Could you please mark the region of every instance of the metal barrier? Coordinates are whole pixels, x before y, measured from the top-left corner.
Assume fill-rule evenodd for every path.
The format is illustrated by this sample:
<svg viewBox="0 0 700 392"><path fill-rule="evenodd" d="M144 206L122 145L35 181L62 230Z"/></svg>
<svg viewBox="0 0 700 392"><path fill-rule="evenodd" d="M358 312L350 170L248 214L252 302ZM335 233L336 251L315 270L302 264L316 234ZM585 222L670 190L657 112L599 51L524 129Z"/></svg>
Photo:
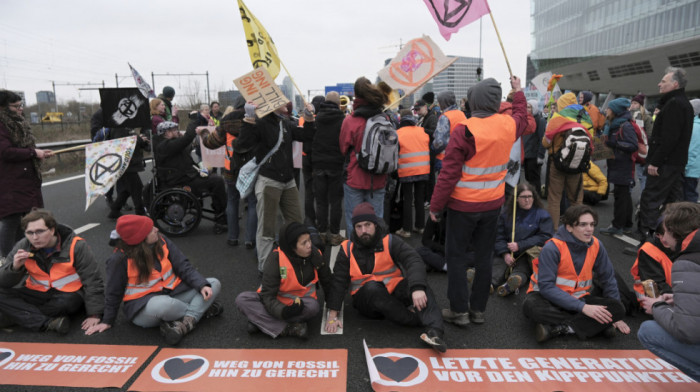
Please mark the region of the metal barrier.
<svg viewBox="0 0 700 392"><path fill-rule="evenodd" d="M62 141L57 142L41 143L37 144L37 147L41 149L56 149L67 148L90 143L93 142L89 139L82 139L84 140Z"/></svg>

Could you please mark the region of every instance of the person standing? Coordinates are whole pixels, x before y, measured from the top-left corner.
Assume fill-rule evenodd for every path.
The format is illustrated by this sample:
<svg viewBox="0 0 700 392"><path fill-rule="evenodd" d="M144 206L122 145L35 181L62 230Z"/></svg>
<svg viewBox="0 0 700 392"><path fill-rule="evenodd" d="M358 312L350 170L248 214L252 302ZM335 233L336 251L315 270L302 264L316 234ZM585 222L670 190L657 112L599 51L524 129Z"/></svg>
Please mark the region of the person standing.
<svg viewBox="0 0 700 392"><path fill-rule="evenodd" d="M650 139L653 126L653 120L651 115L646 110L644 106L645 95L640 93L632 98L630 107L630 111L632 118L646 135L647 144ZM637 156L635 166L636 172L636 176L639 181L640 190L644 190L646 182L645 163L645 158Z"/></svg>
<svg viewBox="0 0 700 392"><path fill-rule="evenodd" d="M690 101L694 111L694 116L692 133L688 155L688 162L686 166L683 179L684 197L684 201L694 202L698 202L698 178L700 178L700 99L694 99Z"/></svg>
<svg viewBox="0 0 700 392"><path fill-rule="evenodd" d="M466 119L465 113L461 111L457 105L455 96L452 91L441 91L437 97L438 103L442 114L438 119L431 147L436 156L436 172L440 171L442 167L442 162L445 157L445 151L450 140L451 134L459 123Z"/></svg>
<svg viewBox="0 0 700 392"><path fill-rule="evenodd" d="M688 153L692 132L694 111L685 94L685 87L687 83L686 71L681 68L668 67L659 85L659 91L662 95L659 101L660 110L654 122L647 158L647 182L641 196L638 227L641 243L652 238L650 233L660 215L660 209L662 205L668 204L682 199L683 174L688 160Z"/></svg>
<svg viewBox="0 0 700 392"><path fill-rule="evenodd" d="M415 102L413 109L415 113L419 118L417 125L423 128L428 135L430 144L431 146L434 139L434 133L436 128L439 115L435 110L430 110L427 102L421 99ZM435 163L436 155L431 148L430 155L430 170L428 182L426 189L426 195L425 208L429 208L429 202L432 197L433 190L436 180Z"/></svg>
<svg viewBox="0 0 700 392"><path fill-rule="evenodd" d="M526 101L521 89L519 77L511 77L511 86L516 91L513 98L513 116L498 114L502 91L499 83L493 78L486 79L472 87L468 93L468 100L473 116L457 124L452 133L442 169L431 200L430 218L437 222L443 210L447 208L446 241L446 258L448 269L448 283L447 294L450 304L449 308L442 311L444 320L464 327L471 321L478 324L483 323L491 283L492 263L498 216L505 199L505 180L511 147L518 137L522 135L528 125ZM467 281L467 252L471 246L475 252L476 273L471 290Z"/></svg>
<svg viewBox="0 0 700 392"><path fill-rule="evenodd" d="M179 116L171 116L175 120L167 120L168 115L167 111L167 107L164 100L157 98L150 101L149 105L150 109L151 121L151 135L155 137L158 133L157 128L159 124L165 121L170 121L175 123L179 123ZM175 108L175 113L177 113L177 108Z"/></svg>
<svg viewBox="0 0 700 392"><path fill-rule="evenodd" d="M162 93L156 98L162 100L165 106L163 119L166 121L179 122L178 115L178 107L173 102L175 91L173 87L169 86L165 86L162 91Z"/></svg>
<svg viewBox="0 0 700 392"><path fill-rule="evenodd" d="M403 238L410 238L412 230L422 235L425 224L425 210L424 206L426 185L428 180L430 170L429 143L429 137L422 127L416 125L417 121L410 110L406 109L401 111L401 118L397 132L399 145L398 175L401 186L401 197L403 205L403 227L395 233ZM415 210L415 229L414 227L413 210Z"/></svg>
<svg viewBox="0 0 700 392"><path fill-rule="evenodd" d="M43 207L43 199L41 189L42 180L41 167L42 162L53 155L52 150L36 148L36 139L31 130L28 122L23 116L24 105L20 96L10 90L0 90L0 190L0 252L0 260L8 255L17 241L22 238L21 218L34 207Z"/></svg>
<svg viewBox="0 0 700 392"><path fill-rule="evenodd" d="M524 159L523 163L525 178L534 188L538 194L541 194L541 168L544 162L545 150L541 143L546 127L547 120L542 115L539 109L539 104L537 100L528 100L528 113L532 115L536 124L535 133L524 135L522 140L524 152Z"/></svg>

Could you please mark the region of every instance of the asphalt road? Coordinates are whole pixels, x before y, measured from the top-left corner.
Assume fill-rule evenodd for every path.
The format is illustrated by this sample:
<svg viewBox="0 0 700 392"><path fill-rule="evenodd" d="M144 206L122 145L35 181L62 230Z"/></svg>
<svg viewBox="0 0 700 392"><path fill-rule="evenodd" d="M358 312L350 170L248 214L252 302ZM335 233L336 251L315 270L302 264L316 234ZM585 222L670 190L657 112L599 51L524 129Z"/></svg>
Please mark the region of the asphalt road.
<svg viewBox="0 0 700 392"><path fill-rule="evenodd" d="M320 335L321 315L310 322L310 340L303 342L295 338L282 338L274 340L262 334L250 335L246 333L246 322L233 303L239 292L257 289L258 281L254 250L246 250L244 246L231 247L226 244L225 234L213 235L213 223L203 220L199 227L187 236L173 239L204 276L215 276L223 283L219 299L226 309L220 317L203 321L179 344L180 348L317 349L329 349L344 348L348 350L347 391L371 391L362 344L364 338L370 347L425 348L419 339L420 329L397 326L383 320L370 320L361 316L350 306L345 306L343 335ZM643 349L636 337L636 333L645 316L638 314L625 319L632 329L631 335L618 335L615 339L597 338L582 342L573 337L558 338L540 345L535 342L533 335L533 325L522 316L521 306L526 294L523 289L519 294L504 298L494 295L490 298L486 313L486 324L472 325L462 329L447 323L445 338L450 349ZM112 251L108 244L109 234L116 224L107 218L108 210L103 198L99 199L88 210L84 212L84 178L77 178L59 183L46 182L43 190L46 207L52 211L60 222L75 229L95 225L80 234L90 245L98 260L105 261ZM73 318L70 332L63 338L53 333L34 333L22 329L0 330L0 341L94 344L158 345L162 348L167 347L156 328L143 329L128 322L121 315L112 329L100 334L85 337L79 327L82 316ZM630 245L616 238L598 234L616 267L631 288L632 280L629 271L635 257L623 254L623 248ZM427 277L441 307L447 307L446 288L446 274L432 273ZM600 215L600 227L607 227L612 219L612 194L609 199L596 207ZM75 388L10 386L4 385L0 389L4 391L69 391ZM421 240L415 234L408 242L417 246ZM638 191L633 193L633 200L638 200ZM133 382L133 377L124 390Z"/></svg>

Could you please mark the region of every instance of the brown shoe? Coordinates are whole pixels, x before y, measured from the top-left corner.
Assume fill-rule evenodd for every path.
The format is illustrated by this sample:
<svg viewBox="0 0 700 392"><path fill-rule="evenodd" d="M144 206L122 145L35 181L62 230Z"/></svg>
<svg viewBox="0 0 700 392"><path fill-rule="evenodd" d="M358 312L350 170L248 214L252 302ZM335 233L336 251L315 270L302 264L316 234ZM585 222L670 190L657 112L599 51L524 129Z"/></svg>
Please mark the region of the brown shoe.
<svg viewBox="0 0 700 392"><path fill-rule="evenodd" d="M61 316L63 317L58 317L50 319L46 325L45 331L54 331L60 334L65 335L69 331L70 325L70 319L65 316Z"/></svg>

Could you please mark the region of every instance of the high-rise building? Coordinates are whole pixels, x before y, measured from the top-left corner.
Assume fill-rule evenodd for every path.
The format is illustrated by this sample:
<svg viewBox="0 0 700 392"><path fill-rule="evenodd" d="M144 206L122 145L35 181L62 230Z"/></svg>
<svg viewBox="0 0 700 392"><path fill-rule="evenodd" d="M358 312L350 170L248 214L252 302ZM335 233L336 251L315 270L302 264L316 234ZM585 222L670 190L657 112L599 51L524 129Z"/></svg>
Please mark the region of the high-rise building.
<svg viewBox="0 0 700 392"><path fill-rule="evenodd" d="M657 84L667 66L683 67L688 73L687 91L700 90L700 2L692 0L531 0L531 52L528 59L527 78L531 79L539 73L549 71L564 75L559 84L562 89L588 90L630 95L642 92L648 95L658 94Z"/></svg>
<svg viewBox="0 0 700 392"><path fill-rule="evenodd" d="M220 108L221 107L225 109L228 106L233 106L235 102L238 97L243 95L237 90L230 90L228 91L218 91L218 100L220 104Z"/></svg>
<svg viewBox="0 0 700 392"><path fill-rule="evenodd" d="M442 91L448 90L453 91L458 102L462 98L467 96L467 90L479 81L477 77L477 68L483 68L483 60L475 57L468 57L456 56L457 60L445 70L433 78L433 91L437 94Z"/></svg>

